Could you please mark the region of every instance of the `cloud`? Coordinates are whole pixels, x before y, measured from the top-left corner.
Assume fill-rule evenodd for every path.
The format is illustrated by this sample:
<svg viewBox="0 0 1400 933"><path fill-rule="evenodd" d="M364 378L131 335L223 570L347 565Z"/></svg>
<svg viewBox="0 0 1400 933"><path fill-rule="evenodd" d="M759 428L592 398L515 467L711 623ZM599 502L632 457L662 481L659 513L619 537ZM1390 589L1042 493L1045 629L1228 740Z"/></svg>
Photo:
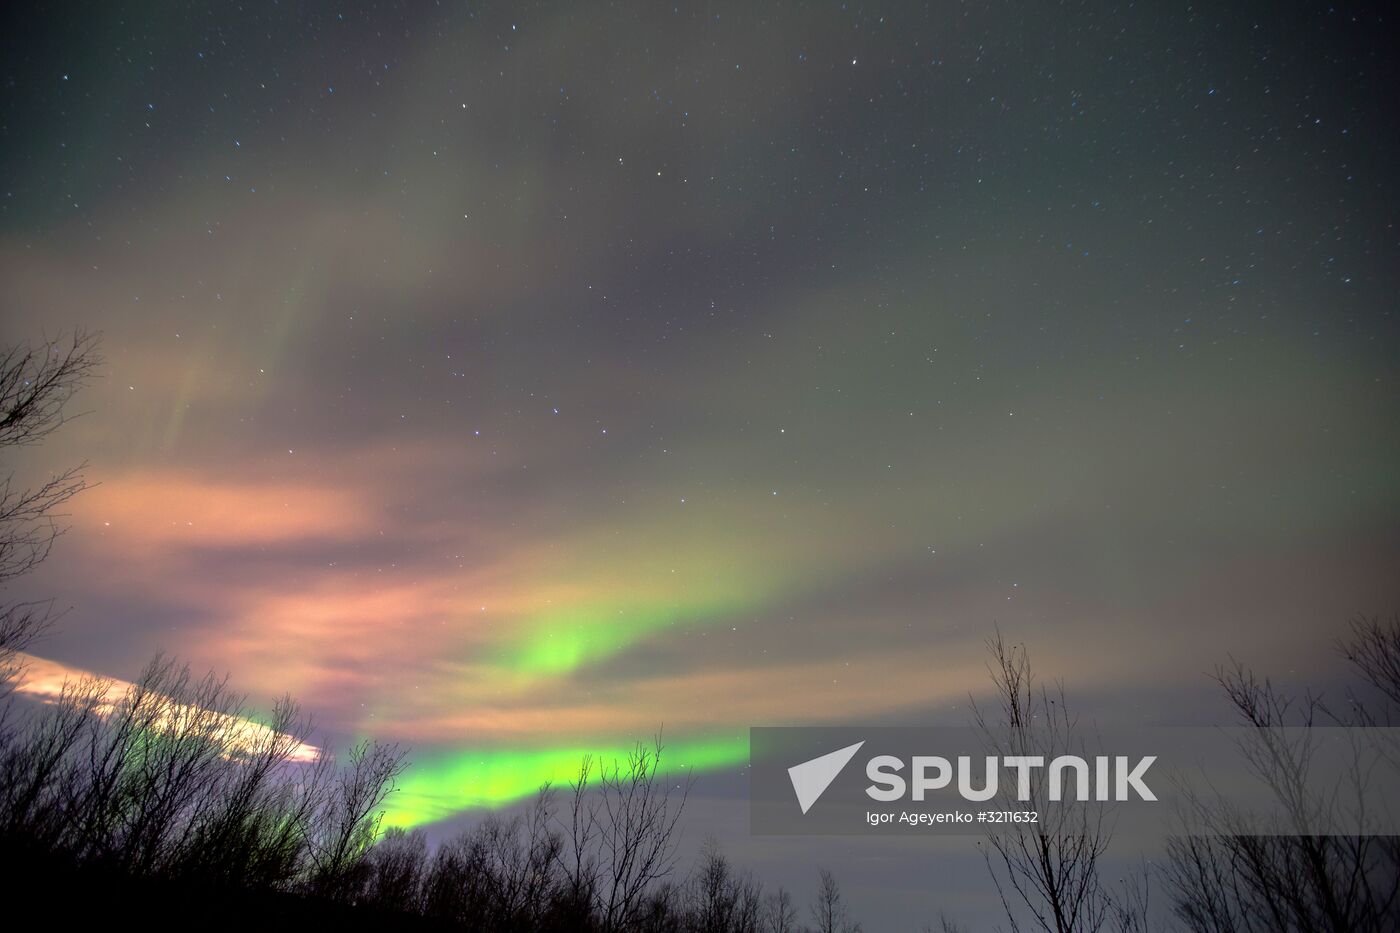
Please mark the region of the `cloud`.
<svg viewBox="0 0 1400 933"><path fill-rule="evenodd" d="M123 699L138 689L136 685L119 679L100 677L92 673L26 653L19 653L15 659L19 674L14 686L16 693L46 704L60 703L82 684L92 684L96 688L94 709L99 716L107 718L117 712ZM221 746L230 753L264 747L271 738L289 739L260 722L242 715L218 712L211 722ZM201 710L197 707L176 702L163 710L156 722L156 728L173 728ZM304 763L314 761L321 753L317 746L292 738L289 745L289 760Z"/></svg>
<svg viewBox="0 0 1400 933"><path fill-rule="evenodd" d="M85 494L80 505L83 519L140 552L206 548L253 548L287 542L306 541L335 542L369 534L372 512L349 491L305 482L233 480L212 476L157 469L138 471L107 477Z"/></svg>

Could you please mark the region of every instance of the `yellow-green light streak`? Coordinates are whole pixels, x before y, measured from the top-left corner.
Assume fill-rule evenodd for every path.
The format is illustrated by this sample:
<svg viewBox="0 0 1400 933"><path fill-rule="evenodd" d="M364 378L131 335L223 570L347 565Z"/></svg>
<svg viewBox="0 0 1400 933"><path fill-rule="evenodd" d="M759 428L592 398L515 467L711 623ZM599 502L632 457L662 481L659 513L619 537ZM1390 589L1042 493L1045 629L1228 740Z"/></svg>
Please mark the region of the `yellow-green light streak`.
<svg viewBox="0 0 1400 933"><path fill-rule="evenodd" d="M525 636L518 642L505 647L498 661L517 675L547 676L565 673L620 653L638 640L672 627L721 618L741 608L745 603L737 598L713 600L704 604L636 605L618 609L590 606L581 606L544 614L527 623Z"/></svg>
<svg viewBox="0 0 1400 933"><path fill-rule="evenodd" d="M590 755L597 766L609 771L614 763L624 764L635 746L614 741L608 744L524 750L493 749L470 751L416 760L401 780L398 791L387 802L383 826L409 828L442 820L466 810L499 808L532 796L545 785L563 786L578 778L583 760ZM664 743L658 773L673 780L692 772L712 770L748 760L748 734Z"/></svg>

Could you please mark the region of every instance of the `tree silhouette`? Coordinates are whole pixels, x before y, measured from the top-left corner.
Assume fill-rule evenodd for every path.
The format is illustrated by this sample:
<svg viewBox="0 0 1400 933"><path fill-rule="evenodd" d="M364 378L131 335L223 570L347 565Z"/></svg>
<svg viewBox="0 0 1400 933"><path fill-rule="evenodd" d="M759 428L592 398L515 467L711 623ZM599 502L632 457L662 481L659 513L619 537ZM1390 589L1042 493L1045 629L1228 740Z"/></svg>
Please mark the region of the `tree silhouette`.
<svg viewBox="0 0 1400 933"><path fill-rule="evenodd" d="M97 336L79 332L35 345L19 344L0 350L0 454L35 445L53 433L72 416L67 410L74 395L90 381L99 363ZM21 485L11 463L0 483L0 587L35 568L48 556L62 530L60 508L86 486L81 463L53 473L31 486ZM51 602L0 603L0 686L8 686L16 674L15 659L53 620Z"/></svg>
<svg viewBox="0 0 1400 933"><path fill-rule="evenodd" d="M1384 749L1378 760L1363 759L1359 751L1347 765L1353 778L1325 796L1310 790L1307 777L1315 749L1306 734L1287 727L1321 724L1368 726L1392 723L1400 706L1400 620L1355 619L1338 647L1362 681L1362 691L1350 690L1343 710L1330 709L1316 694L1293 698L1237 661L1218 670L1216 678L1243 724L1249 727L1242 751L1253 771L1264 779L1282 813L1282 826L1260 827L1254 819L1211 799L1192 798L1184 833L1170 840L1166 877L1176 916L1187 929L1204 933L1236 933L1314 931L1370 933L1400 929L1400 838L1383 835L1331 834L1330 820L1339 808L1358 807L1367 780L1400 785L1400 756L1395 748ZM1283 830L1282 834L1261 834L1259 829Z"/></svg>
<svg viewBox="0 0 1400 933"><path fill-rule="evenodd" d="M1084 804L1071 808L1048 808L1040 801L1040 788L1032 783L1030 800L1022 801L1002 782L995 798L999 810L1038 810L1041 824L1014 823L988 837L987 862L1012 930L1021 930L1028 914L1033 928L1049 933L1082 933L1100 930L1113 919L1121 928L1133 912L1117 898L1101 878L1101 862L1111 837L1103 805ZM1069 712L1062 684L1052 690L1037 684L1025 646L1006 644L999 632L987 641L990 673L999 707L987 713L973 703L975 723L990 748L1000 755L1035 756L1049 762L1060 755L1080 753L1078 719Z"/></svg>
<svg viewBox="0 0 1400 933"><path fill-rule="evenodd" d="M819 872L819 886L813 898L810 909L815 927L814 933L859 933L861 927L851 920L834 875L823 867Z"/></svg>

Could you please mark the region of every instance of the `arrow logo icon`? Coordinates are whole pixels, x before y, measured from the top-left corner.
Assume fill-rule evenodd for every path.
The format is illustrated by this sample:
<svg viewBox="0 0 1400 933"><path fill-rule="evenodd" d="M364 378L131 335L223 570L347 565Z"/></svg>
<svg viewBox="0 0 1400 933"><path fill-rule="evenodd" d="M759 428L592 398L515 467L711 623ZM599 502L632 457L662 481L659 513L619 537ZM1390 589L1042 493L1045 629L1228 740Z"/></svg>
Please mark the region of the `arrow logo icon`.
<svg viewBox="0 0 1400 933"><path fill-rule="evenodd" d="M857 743L788 768L789 776L803 814L807 812L836 778L865 742Z"/></svg>

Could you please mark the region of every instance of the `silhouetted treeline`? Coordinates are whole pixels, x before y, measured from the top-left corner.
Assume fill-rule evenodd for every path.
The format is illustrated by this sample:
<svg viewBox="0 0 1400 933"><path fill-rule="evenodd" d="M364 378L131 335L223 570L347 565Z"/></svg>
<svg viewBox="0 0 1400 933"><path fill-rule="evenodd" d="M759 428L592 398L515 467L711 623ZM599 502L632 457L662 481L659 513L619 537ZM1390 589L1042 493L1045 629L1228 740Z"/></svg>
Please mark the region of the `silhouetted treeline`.
<svg viewBox="0 0 1400 933"><path fill-rule="evenodd" d="M749 872L734 868L713 840L706 842L693 869L682 877L672 878L673 844L666 839L672 821L634 818L650 807L640 801L659 792L654 769L653 749L636 757L600 777L595 787L586 780L573 783L563 801L547 788L524 811L507 818L492 817L430 851L422 831L389 830L369 854L363 902L477 930L511 933L527 931L640 931L646 933L855 933L861 928L851 920L833 875L821 870L818 889L801 923L792 896L782 888L768 890Z"/></svg>
<svg viewBox="0 0 1400 933"><path fill-rule="evenodd" d="M431 849L422 831L380 830L380 814L405 759L392 745L360 744L342 761L310 752L294 704L283 700L264 723L254 722L222 680L158 659L132 687L115 695L110 684L96 679L70 684L55 703L0 705L0 851L4 878L36 885L68 880L79 891L129 899L144 891L167 913L175 904L220 904L246 918L353 918L416 927L492 931L596 931L600 933L855 933L833 876L821 871L815 897L800 910L788 894L735 867L710 842L690 872L678 873L679 823L690 787L665 775L660 744L639 745L621 762L583 761L578 778L565 788L543 788L533 802L508 816L493 816ZM1166 862L1144 880L1165 889L1171 918L1153 919L1133 891L1102 875L1101 853L1110 840L1099 822L998 838L991 843L993 876L1003 894L1010 929L1137 931L1160 925L1207 933L1388 931L1400 928L1400 842L1395 837L1260 833L1247 817L1205 800L1191 813L1205 831L1173 838ZM1400 702L1400 621L1358 620L1340 646L1363 680L1337 707L1311 695L1295 700L1238 664L1221 670L1218 680L1258 743L1244 752L1267 771L1289 818L1316 823L1329 807L1348 806L1344 786L1322 799L1307 793L1308 746L1281 742L1281 727L1312 724L1391 725ZM1024 751L1064 735L1070 720L1027 714L1050 696L1062 710L1063 695L1033 691L1024 650L993 640L994 679L1010 714L980 720L992 735L1013 727L1011 747ZM1398 764L1393 755L1371 776L1393 781Z"/></svg>
<svg viewBox="0 0 1400 933"><path fill-rule="evenodd" d="M284 700L265 724L254 725L224 681L212 676L194 678L186 667L158 658L130 688L115 694L110 683L94 678L68 684L56 702L25 708L9 702L0 725L0 842L7 857L54 861L127 876L231 882L249 888L305 891L338 898L356 889L365 856L377 836L381 806L404 762L397 747L363 742L340 763L328 754L293 760L305 748L294 705Z"/></svg>
<svg viewBox="0 0 1400 933"><path fill-rule="evenodd" d="M6 703L0 729L0 861L5 880L50 892L72 888L107 900L110 910L130 910L139 896L147 922L183 922L185 910L221 904L226 918L247 922L331 921L353 907L355 920L505 933L547 931L718 933L797 933L799 913L785 890L767 893L753 875L733 869L713 843L707 845L694 872L677 880L678 828L690 785L673 781L661 768L662 744L640 744L620 762L582 761L578 778L563 792L544 787L531 804L509 818L494 816L430 850L423 832L379 831L383 805L405 763L397 747L363 742L342 761L310 752L293 703L283 700L265 723L253 720L224 681L158 658L133 685L120 693L98 678L69 684L53 703ZM824 871L809 913L817 933L855 933L834 878Z"/></svg>

